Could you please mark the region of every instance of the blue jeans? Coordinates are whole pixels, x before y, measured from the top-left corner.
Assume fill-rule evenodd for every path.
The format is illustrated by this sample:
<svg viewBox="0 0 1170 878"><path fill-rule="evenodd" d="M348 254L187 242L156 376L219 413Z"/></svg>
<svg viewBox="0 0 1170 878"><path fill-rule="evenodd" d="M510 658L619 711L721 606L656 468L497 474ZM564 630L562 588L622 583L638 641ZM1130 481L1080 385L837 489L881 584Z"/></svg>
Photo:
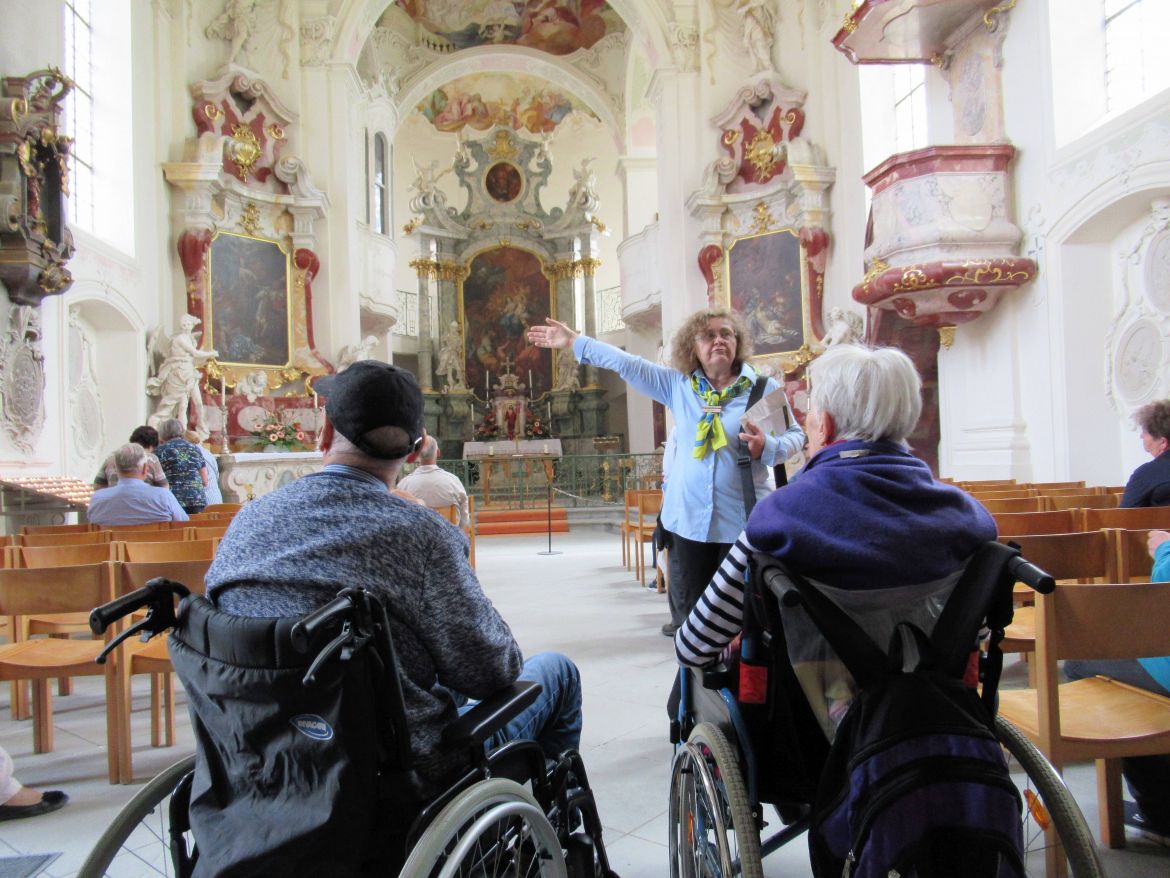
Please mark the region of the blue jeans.
<svg viewBox="0 0 1170 878"><path fill-rule="evenodd" d="M543 689L534 703L523 711L485 742L485 749L492 750L510 741L525 739L537 741L548 758L556 759L567 749L579 750L582 725L581 692L579 671L572 661L560 653L544 652L532 656L526 660L517 679L539 683ZM468 702L459 707L459 714L466 713L477 702Z"/></svg>

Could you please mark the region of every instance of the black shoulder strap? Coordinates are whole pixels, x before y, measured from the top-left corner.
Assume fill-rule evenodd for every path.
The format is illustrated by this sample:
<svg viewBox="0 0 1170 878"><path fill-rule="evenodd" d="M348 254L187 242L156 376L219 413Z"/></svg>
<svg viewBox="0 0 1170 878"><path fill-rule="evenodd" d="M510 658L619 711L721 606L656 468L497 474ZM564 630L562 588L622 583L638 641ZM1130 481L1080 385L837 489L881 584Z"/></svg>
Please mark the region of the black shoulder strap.
<svg viewBox="0 0 1170 878"><path fill-rule="evenodd" d="M751 458L747 443L740 442L737 463L740 475L745 511L745 518L750 516L756 502L756 494L751 469ZM767 381L767 377L759 376L753 385L748 398L745 411L753 407L763 396ZM787 483L787 475L783 461L772 468L777 489Z"/></svg>

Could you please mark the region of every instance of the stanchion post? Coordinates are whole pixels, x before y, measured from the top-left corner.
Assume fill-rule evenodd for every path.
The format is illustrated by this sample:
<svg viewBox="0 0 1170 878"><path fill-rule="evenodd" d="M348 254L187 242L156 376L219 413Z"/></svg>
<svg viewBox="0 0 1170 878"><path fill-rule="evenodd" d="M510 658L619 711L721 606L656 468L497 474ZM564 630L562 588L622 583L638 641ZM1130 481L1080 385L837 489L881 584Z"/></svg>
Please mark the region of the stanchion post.
<svg viewBox="0 0 1170 878"><path fill-rule="evenodd" d="M553 555L562 554L562 552L552 550L551 536L552 532L551 525L551 502L553 489L550 481L547 486L547 527L548 549L537 553L540 555Z"/></svg>

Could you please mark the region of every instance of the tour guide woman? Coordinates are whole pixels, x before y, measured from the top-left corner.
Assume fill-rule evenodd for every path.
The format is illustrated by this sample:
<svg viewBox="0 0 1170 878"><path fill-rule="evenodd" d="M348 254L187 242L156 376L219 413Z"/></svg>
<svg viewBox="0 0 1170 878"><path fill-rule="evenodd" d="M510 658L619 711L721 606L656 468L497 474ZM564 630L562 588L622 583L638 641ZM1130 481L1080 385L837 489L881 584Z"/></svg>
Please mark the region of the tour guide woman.
<svg viewBox="0 0 1170 878"><path fill-rule="evenodd" d="M579 362L616 371L632 388L670 408L677 424L677 452L665 490L660 521L671 536L669 599L672 621L663 626L663 633L671 637L688 614L744 526L746 514L737 460L741 441L749 450L757 499L767 494L767 467L781 463L804 446L805 436L796 423L779 435L767 435L756 425L742 419L753 384L760 377L746 361L753 351L739 315L725 308L710 308L692 314L677 330L671 349L671 368L661 366L576 332L552 318L528 331L529 340L540 347L572 348ZM779 388L777 381L767 378L764 396Z"/></svg>

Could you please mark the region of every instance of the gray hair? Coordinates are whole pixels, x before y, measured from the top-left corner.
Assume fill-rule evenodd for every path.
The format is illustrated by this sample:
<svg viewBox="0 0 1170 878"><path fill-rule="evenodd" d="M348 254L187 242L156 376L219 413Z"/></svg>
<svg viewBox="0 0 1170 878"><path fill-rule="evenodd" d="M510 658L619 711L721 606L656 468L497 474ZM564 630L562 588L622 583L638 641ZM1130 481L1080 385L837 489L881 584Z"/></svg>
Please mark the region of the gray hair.
<svg viewBox="0 0 1170 878"><path fill-rule="evenodd" d="M119 447L114 454L114 462L119 474L140 474L146 461L146 451L142 446L136 443L128 443Z"/></svg>
<svg viewBox="0 0 1170 878"><path fill-rule="evenodd" d="M429 465L435 463L439 456L439 449L437 441L432 436L428 435L423 441L419 454L419 459L421 463Z"/></svg>
<svg viewBox="0 0 1170 878"><path fill-rule="evenodd" d="M921 380L913 363L905 353L895 348L869 348L848 343L831 347L809 365L809 409L830 414L836 426L835 439L883 440L905 445L906 438L917 423L921 414Z"/></svg>
<svg viewBox="0 0 1170 878"><path fill-rule="evenodd" d="M158 428L160 441L164 443L173 439L183 437L186 429L184 424L176 418L171 418L162 422Z"/></svg>

